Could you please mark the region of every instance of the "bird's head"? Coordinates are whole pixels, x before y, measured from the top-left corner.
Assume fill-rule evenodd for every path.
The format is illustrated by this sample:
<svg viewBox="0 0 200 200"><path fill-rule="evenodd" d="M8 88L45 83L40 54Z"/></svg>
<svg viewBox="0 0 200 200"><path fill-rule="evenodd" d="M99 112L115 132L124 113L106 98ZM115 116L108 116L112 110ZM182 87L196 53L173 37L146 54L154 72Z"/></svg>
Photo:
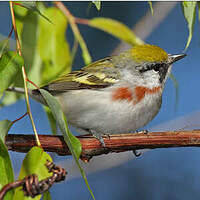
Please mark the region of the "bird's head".
<svg viewBox="0 0 200 200"><path fill-rule="evenodd" d="M138 81L143 81L145 86L146 85L151 85L151 87L153 87L159 85L164 85L165 82L171 71L172 64L177 61L185 57L187 55L185 54L180 54L174 55L166 53L163 49L159 47L154 45L145 44L143 45L139 45L135 46L131 49L124 53L122 53L123 55L124 56L129 58L129 63L131 62L128 67L129 69L133 68L134 75Z"/></svg>

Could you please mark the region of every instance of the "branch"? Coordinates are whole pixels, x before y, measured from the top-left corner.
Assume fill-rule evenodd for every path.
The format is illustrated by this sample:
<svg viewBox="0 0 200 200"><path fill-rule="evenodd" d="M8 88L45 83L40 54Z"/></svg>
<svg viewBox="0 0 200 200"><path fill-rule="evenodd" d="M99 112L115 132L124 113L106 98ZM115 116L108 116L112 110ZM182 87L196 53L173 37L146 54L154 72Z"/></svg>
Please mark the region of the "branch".
<svg viewBox="0 0 200 200"><path fill-rule="evenodd" d="M193 130L191 131L186 131L164 132L153 132L145 134L146 133L139 133L121 134L106 136L104 138L105 143L106 147L103 147L97 139L90 135L85 135L76 137L80 140L82 146L82 152L81 156L84 161L89 161L92 157L113 152L117 152L117 153L126 151L144 149L164 148L173 147L189 147L193 146L200 147L200 130ZM26 152L30 150L30 148L36 145L36 141L34 135L10 134L6 136L6 144L9 150L20 152ZM71 155L71 154L62 136L44 135L39 135L39 139L44 150L50 152L55 152L59 155Z"/></svg>
<svg viewBox="0 0 200 200"><path fill-rule="evenodd" d="M39 180L37 175L36 174L32 174L25 177L24 179L15 181L7 184L3 186L3 187L0 191L0 200L2 200L5 198L4 197L9 190L19 188L17 187L22 187L23 192L24 190L24 195L33 198L40 194L42 194L46 191L49 190L52 185L56 182L60 182L64 180L66 176L67 172L62 168L49 161L47 161L46 166L50 173L51 171L52 173L53 174L49 177Z"/></svg>

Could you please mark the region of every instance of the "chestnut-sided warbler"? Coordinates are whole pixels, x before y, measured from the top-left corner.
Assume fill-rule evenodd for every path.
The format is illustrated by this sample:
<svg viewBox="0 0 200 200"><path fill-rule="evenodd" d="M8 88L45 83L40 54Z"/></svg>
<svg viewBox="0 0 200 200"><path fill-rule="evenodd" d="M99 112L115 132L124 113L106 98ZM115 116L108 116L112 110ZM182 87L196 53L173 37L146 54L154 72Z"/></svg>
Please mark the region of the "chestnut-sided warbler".
<svg viewBox="0 0 200 200"><path fill-rule="evenodd" d="M91 133L104 144L102 137L103 134L118 134L132 132L142 127L152 120L158 112L161 106L162 100L162 94L166 80L170 73L172 64L178 60L186 56L185 54L172 55L167 53L159 47L153 45L145 44L136 46L118 55L105 58L97 61L77 71L74 71L61 77L42 88L48 91L58 99L67 118L69 124L85 132ZM38 90L33 90L29 93L33 98L43 103L44 101Z"/></svg>

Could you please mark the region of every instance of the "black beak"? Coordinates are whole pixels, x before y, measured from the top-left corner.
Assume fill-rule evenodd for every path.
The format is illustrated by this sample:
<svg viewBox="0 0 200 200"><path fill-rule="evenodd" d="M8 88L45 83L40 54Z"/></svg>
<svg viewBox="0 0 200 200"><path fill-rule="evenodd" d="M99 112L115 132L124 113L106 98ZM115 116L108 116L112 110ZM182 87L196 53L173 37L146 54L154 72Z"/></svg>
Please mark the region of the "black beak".
<svg viewBox="0 0 200 200"><path fill-rule="evenodd" d="M185 57L187 55L185 54L170 55L169 53L168 57L169 55L170 62L169 60L170 64L171 64Z"/></svg>

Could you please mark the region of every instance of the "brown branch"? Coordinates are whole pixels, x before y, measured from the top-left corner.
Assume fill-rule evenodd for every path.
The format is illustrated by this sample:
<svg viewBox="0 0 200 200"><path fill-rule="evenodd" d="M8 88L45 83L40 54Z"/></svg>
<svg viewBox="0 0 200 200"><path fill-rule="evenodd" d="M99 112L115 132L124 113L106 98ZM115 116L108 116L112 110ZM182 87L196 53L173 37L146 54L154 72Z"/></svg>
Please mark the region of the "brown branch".
<svg viewBox="0 0 200 200"><path fill-rule="evenodd" d="M64 168L61 168L61 167L54 164L53 162L47 161L46 166L49 171L53 173L52 176L46 178L39 181L38 177L36 174L32 174L25 177L24 179L15 181L4 186L0 191L0 200L3 200L5 195L9 190L22 186L22 190L24 191L25 196L28 196L33 198L38 195L42 194L50 188L55 182L59 182L64 180L66 176L67 173Z"/></svg>
<svg viewBox="0 0 200 200"><path fill-rule="evenodd" d="M121 152L133 150L144 149L164 148L173 147L183 147L200 146L200 130L194 130L192 131L186 131L164 132L154 132L145 134L143 133L138 133L111 135L108 137L104 137L106 147L103 147L97 139L90 135L85 135L76 137L80 140L82 146L82 153L81 155L83 160L88 161L94 156L111 153L112 152ZM6 138L6 144L9 150L20 152L26 152L32 147L36 145L36 141L34 135L10 134ZM71 154L62 136L43 135L39 135L39 139L44 150L50 152L55 152L60 155L69 155Z"/></svg>

